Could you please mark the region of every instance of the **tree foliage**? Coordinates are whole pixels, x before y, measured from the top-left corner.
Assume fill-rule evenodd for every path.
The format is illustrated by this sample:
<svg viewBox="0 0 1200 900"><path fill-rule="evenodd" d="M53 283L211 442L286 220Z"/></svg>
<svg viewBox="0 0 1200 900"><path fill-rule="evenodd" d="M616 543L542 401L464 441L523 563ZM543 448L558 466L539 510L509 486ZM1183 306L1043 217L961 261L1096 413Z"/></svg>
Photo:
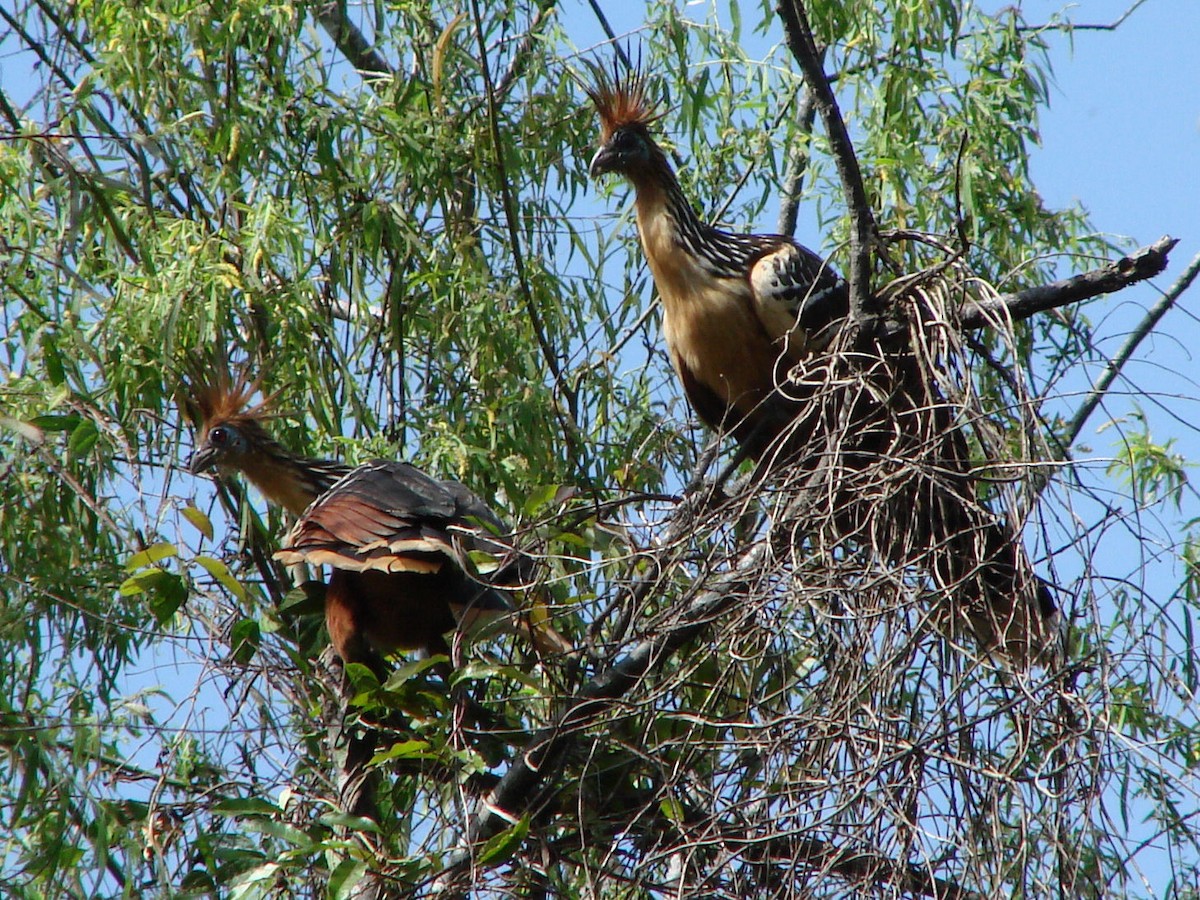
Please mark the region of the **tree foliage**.
<svg viewBox="0 0 1200 900"><path fill-rule="evenodd" d="M725 504L703 510L681 497L709 437L693 424L666 362L625 193L586 183L594 116L574 79L579 59L637 53L666 101L663 128L704 216L767 230L801 210L801 236L845 265L846 199L771 5L649 3L632 36L613 43L603 21L543 0L458 4L290 4L261 0L137 4L21 0L0 11L0 45L32 74L0 92L0 274L4 296L0 365L0 642L2 885L7 896L350 896L370 870L398 893L430 889L461 844L482 793L583 687L642 639L671 632L712 588L736 584L738 596L608 709L578 723L547 794L473 853L467 879L480 893L630 896L659 890L683 896L1110 896L1188 891L1183 874L1196 866L1196 534L1187 464L1139 410L1111 423L1112 463L1089 463L1071 416L1096 337L1082 305L974 335L952 355L962 389L988 417L976 427L980 457L1042 462L985 498L1031 519L1026 536L1040 571L1060 584L1073 645L1064 668L1024 678L997 672L931 629L918 575L874 572L853 552L779 541L787 504L735 477ZM352 671L358 695L344 724L323 665L320 606L269 561L285 520L251 492L193 479L180 467L193 438L179 412L181 373L197 353L250 363L277 399L276 437L295 449L356 460L397 455L467 484L518 525L524 546L543 558L548 611L581 648L577 660L536 662L504 637L456 650L457 683L513 729L481 733L423 662L403 664L385 685ZM1084 213L1045 207L1028 170L1052 68L1043 33L1012 7L992 14L964 1L812 0L807 11L853 138L880 233L877 284L963 251L962 264L1003 293L1042 283L1118 251L1091 233ZM349 821L337 808L336 757L348 734L370 726L387 734L377 761L380 822ZM897 586L891 608L847 610L846 597L875 577ZM1174 591L1149 590L1145 572L1169 559Z"/></svg>

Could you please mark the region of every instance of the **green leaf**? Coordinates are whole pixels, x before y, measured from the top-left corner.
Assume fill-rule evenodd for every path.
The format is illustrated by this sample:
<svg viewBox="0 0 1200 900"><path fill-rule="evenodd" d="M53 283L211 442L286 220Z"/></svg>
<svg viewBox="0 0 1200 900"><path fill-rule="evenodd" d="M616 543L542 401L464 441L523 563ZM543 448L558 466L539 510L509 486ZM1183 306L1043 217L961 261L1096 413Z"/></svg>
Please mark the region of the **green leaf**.
<svg viewBox="0 0 1200 900"><path fill-rule="evenodd" d="M355 690L357 695L352 702L364 703L369 701L369 695L378 689L380 683L376 674L369 666L361 663L347 663L344 667L345 675Z"/></svg>
<svg viewBox="0 0 1200 900"><path fill-rule="evenodd" d="M397 667L388 678L384 686L386 690L393 691L400 689L408 682L417 676L429 670L439 663L445 663L450 662L445 655L436 655L407 662Z"/></svg>
<svg viewBox="0 0 1200 900"><path fill-rule="evenodd" d="M137 573L125 580L118 589L118 593L122 596L148 595L147 604L158 625L164 625L170 620L186 600L188 593L187 586L179 575L160 569L149 569Z"/></svg>
<svg viewBox="0 0 1200 900"><path fill-rule="evenodd" d="M349 858L343 858L334 868L329 877L328 884L328 894L331 900L345 900L355 895L357 886L362 879L367 869L366 864L360 860Z"/></svg>
<svg viewBox="0 0 1200 900"><path fill-rule="evenodd" d="M248 598L245 588L232 574L224 562L206 555L198 555L192 560L203 568L220 584L238 599L244 602Z"/></svg>
<svg viewBox="0 0 1200 900"><path fill-rule="evenodd" d="M529 827L529 815L523 815L520 820L507 829L489 839L480 852L479 861L480 866L493 866L508 860L519 848L528 833Z"/></svg>
<svg viewBox="0 0 1200 900"><path fill-rule="evenodd" d="M221 815L232 816L251 816L264 815L271 816L280 814L280 808L275 804L261 798L249 797L242 798L231 798L219 801L211 807L213 812Z"/></svg>
<svg viewBox="0 0 1200 900"><path fill-rule="evenodd" d="M534 488L527 495L521 510L528 516L533 516L540 512L554 501L562 486L555 484L546 484Z"/></svg>
<svg viewBox="0 0 1200 900"><path fill-rule="evenodd" d="M237 662L244 665L250 662L260 646L261 640L261 630L259 622L255 619L245 618L235 623L231 630L231 636L232 658Z"/></svg>
<svg viewBox="0 0 1200 900"><path fill-rule="evenodd" d="M340 811L331 811L320 816L317 820L319 824L333 828L343 828L348 830L381 833L379 825L370 818L354 816Z"/></svg>
<svg viewBox="0 0 1200 900"><path fill-rule="evenodd" d="M672 822L678 825L682 823L684 819L684 809L681 803L676 799L671 797L667 797L660 801L659 807L664 816Z"/></svg>
<svg viewBox="0 0 1200 900"><path fill-rule="evenodd" d="M307 582L288 591L279 605L279 611L290 616L319 613L323 611L323 594L325 585L321 583ZM319 587L320 591L313 590L312 587Z"/></svg>
<svg viewBox="0 0 1200 900"><path fill-rule="evenodd" d="M154 574L152 597L149 601L149 607L158 625L164 625L171 619L187 599L188 591L183 579L177 574L160 571Z"/></svg>
<svg viewBox="0 0 1200 900"><path fill-rule="evenodd" d="M231 900L252 900L256 898L269 896L279 874L280 866L278 862L268 862L240 875L236 880L234 888L229 895Z"/></svg>
<svg viewBox="0 0 1200 900"><path fill-rule="evenodd" d="M84 419L76 413L62 415L50 414L36 416L28 420L28 424L44 432L60 432L73 431Z"/></svg>
<svg viewBox="0 0 1200 900"><path fill-rule="evenodd" d="M95 445L99 439L100 433L95 423L90 419L83 419L72 431L68 441L68 450L71 455L76 457L85 456Z"/></svg>
<svg viewBox="0 0 1200 900"><path fill-rule="evenodd" d="M158 563L166 559L175 557L179 554L176 547L173 543L165 542L159 542L132 556L127 560L124 567L127 572L132 572Z"/></svg>
<svg viewBox="0 0 1200 900"><path fill-rule="evenodd" d="M395 743L376 753L372 759L372 765L388 760L399 759L437 759L438 755L427 741L413 739Z"/></svg>
<svg viewBox="0 0 1200 900"><path fill-rule="evenodd" d="M185 519L194 527L206 538L211 541L214 535L214 530L211 522L207 515L194 505L190 503L181 508L181 512Z"/></svg>
<svg viewBox="0 0 1200 900"><path fill-rule="evenodd" d="M253 817L243 822L243 827L248 831L253 831L274 837L301 850L311 850L315 844L313 838L302 830L273 818L263 817Z"/></svg>

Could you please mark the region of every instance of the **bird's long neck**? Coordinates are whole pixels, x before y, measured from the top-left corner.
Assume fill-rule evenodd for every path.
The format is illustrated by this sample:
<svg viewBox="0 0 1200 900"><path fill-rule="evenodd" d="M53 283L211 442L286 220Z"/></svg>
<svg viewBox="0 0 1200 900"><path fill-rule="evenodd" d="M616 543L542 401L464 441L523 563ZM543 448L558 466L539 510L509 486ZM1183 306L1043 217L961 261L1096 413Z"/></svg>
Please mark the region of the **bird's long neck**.
<svg viewBox="0 0 1200 900"><path fill-rule="evenodd" d="M245 475L267 499L298 516L316 499L325 493L339 480L350 471L351 467L334 461L296 455L288 451L281 445L272 440L260 446L242 462L241 468Z"/></svg>
<svg viewBox="0 0 1200 900"><path fill-rule="evenodd" d="M746 238L717 229L702 220L682 190L677 176L665 155L657 148L649 163L628 175L635 188L638 225L646 255L657 278L665 269L679 266L681 253L704 275L720 278L744 278L747 260L753 249Z"/></svg>

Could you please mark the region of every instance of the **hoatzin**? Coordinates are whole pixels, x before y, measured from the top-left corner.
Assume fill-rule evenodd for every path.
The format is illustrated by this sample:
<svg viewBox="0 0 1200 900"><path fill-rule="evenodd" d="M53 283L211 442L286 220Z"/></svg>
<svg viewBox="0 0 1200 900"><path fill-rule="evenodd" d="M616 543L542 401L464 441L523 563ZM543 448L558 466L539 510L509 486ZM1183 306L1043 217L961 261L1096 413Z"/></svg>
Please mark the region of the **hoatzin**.
<svg viewBox="0 0 1200 900"><path fill-rule="evenodd" d="M1056 651L1057 609L1047 587L1035 577L1015 529L997 519L976 501L968 447L951 407L938 397L927 374L909 357L889 366L891 384L855 399L836 411L818 408L831 391L816 362L837 340L848 317L848 286L823 258L783 234L734 234L703 223L682 191L673 167L650 131L660 117L649 97L645 75L637 70L624 74L591 63L593 79L585 88L600 117L600 142L588 169L593 179L615 172L632 182L641 243L662 304L663 330L669 355L691 405L707 426L732 435L761 470L808 464L830 452L832 429L851 434L841 445L841 470L867 468L866 459L904 461L916 448L938 457L935 474L916 478L907 493L893 496L891 521L880 527L861 499L862 480L844 479L828 493L839 535L869 545L891 564L920 563L941 583L984 651L1021 668ZM788 378L793 370L805 370L805 378Z"/></svg>
<svg viewBox="0 0 1200 900"><path fill-rule="evenodd" d="M325 595L326 622L332 644L343 661L366 663L382 675L379 658L396 649L421 649L431 654L447 652L443 635L457 628L472 633L493 620L506 629L523 634L544 654L569 652L571 644L545 623L535 628L517 618L507 596L493 585L514 588L529 576L528 559L516 553L500 520L483 501L458 482L437 480L407 463L377 459L353 469L340 463L295 455L271 438L262 423L271 413L271 397L254 406L248 404L258 387L243 375L235 380L227 376L193 387L192 398L200 439L188 466L194 474L217 468L240 471L270 500L299 517L276 557L287 564L302 562L332 567ZM468 574L468 553L479 550L499 557L504 563L487 583Z"/></svg>

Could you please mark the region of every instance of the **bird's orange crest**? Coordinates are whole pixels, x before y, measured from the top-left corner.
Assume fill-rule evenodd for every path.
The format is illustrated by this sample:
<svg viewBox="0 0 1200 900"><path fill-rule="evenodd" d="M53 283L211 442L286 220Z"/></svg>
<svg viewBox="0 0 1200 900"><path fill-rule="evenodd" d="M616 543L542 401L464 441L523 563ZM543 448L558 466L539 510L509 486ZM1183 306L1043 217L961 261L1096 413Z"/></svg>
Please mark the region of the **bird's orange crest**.
<svg viewBox="0 0 1200 900"><path fill-rule="evenodd" d="M610 72L605 66L590 60L583 60L583 65L589 69L592 77L590 84L584 84L584 89L596 108L601 121L601 141L605 141L619 128L635 124L649 126L663 115L649 98L648 79L638 64L624 72L620 69L621 57L614 57Z"/></svg>
<svg viewBox="0 0 1200 900"><path fill-rule="evenodd" d="M252 379L248 365L233 370L222 360L193 358L188 364L183 406L188 416L202 433L214 423L236 419L260 421L274 415L272 405L276 395L264 396L259 403L251 405L250 400L260 389L261 379Z"/></svg>

